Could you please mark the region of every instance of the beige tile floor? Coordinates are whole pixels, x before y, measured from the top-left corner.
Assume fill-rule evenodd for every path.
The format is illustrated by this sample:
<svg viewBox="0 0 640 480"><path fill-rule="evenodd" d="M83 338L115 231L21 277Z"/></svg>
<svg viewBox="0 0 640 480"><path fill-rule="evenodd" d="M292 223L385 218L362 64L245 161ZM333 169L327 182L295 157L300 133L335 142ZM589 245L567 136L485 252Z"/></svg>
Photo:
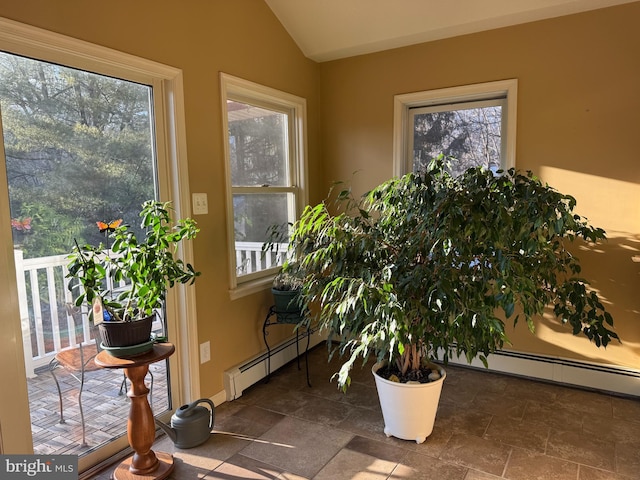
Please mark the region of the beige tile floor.
<svg viewBox="0 0 640 480"><path fill-rule="evenodd" d="M449 366L433 434L422 444L385 437L375 387L369 368L355 372L352 386L345 396L328 380L337 363L327 364L326 348L320 345L309 353L312 389L305 384L304 367L299 372L294 361L275 373L268 384L262 382L245 391L242 398L217 406L213 435L205 444L192 449L177 450L167 437L156 440L153 450L173 453L176 466L170 478L176 480L204 479L337 480L429 479L438 480L488 480L501 478L515 480L571 480L640 479L640 400L591 392L460 367ZM106 471L93 478L107 480L111 475Z"/></svg>

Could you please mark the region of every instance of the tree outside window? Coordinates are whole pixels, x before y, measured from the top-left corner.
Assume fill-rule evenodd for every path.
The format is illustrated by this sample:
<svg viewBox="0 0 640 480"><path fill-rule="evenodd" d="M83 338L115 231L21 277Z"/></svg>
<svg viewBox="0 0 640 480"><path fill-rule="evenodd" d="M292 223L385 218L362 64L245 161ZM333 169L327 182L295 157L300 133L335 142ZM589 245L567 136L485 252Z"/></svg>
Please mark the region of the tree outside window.
<svg viewBox="0 0 640 480"><path fill-rule="evenodd" d="M451 173L457 176L469 168L481 166L495 172L501 168L502 143L502 104L491 105L491 101L488 105L471 107L464 105L454 109L430 108L412 109L411 116L413 120L413 171L424 171L431 161L441 154L454 159L450 166Z"/></svg>
<svg viewBox="0 0 640 480"><path fill-rule="evenodd" d="M450 161L450 172L456 176L470 168L479 166L493 171L506 170L515 166L517 103L517 79L504 80L395 95L394 100L394 175L401 176L412 171L417 172L427 167L432 159L444 154Z"/></svg>

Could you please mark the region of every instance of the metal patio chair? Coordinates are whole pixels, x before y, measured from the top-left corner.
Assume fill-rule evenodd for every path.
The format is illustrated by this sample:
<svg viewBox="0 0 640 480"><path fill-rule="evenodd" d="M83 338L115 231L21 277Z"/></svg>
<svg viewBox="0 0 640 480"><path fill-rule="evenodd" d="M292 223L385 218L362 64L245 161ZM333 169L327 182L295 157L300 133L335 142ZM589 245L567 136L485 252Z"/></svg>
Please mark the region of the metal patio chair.
<svg viewBox="0 0 640 480"><path fill-rule="evenodd" d="M63 349L56 354L49 364L49 370L53 377L58 391L59 401L60 423L65 424L63 399L61 387L55 372L57 368L64 368L74 378L80 383L78 395L78 405L80 414L82 429L82 439L81 448L89 447L86 441L86 428L83 408L82 403L82 397L85 381L85 374L102 369L93 361L97 354L102 350L100 346L101 340L98 327L91 328L93 340L89 342L81 342L77 345ZM127 379L123 372L123 379L120 385L119 395L124 395L127 391ZM149 397L151 403L151 397L153 389L153 374L149 371L150 379L150 390ZM68 306L68 311L72 318L78 313L75 307Z"/></svg>

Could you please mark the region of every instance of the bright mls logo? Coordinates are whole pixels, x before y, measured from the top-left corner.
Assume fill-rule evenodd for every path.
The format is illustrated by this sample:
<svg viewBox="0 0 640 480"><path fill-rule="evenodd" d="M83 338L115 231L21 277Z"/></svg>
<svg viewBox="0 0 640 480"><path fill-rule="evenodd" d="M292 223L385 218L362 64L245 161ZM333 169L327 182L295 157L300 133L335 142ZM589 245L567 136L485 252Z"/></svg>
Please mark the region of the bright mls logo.
<svg viewBox="0 0 640 480"><path fill-rule="evenodd" d="M24 479L51 480L77 480L78 476L77 468L78 464L78 457L75 455L0 455L0 478L4 480L20 480Z"/></svg>

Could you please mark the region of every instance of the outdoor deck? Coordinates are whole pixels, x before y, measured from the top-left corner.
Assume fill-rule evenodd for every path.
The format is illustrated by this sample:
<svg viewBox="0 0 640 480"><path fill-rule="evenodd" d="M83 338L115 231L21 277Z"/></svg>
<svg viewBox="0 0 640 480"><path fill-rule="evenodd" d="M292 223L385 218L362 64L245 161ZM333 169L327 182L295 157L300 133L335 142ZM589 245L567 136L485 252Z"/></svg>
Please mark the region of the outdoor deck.
<svg viewBox="0 0 640 480"><path fill-rule="evenodd" d="M95 342L96 335L85 308L75 307L69 286L68 269L68 254L26 259L20 249L14 251L26 372L29 395L34 451L38 454L83 454L120 435L126 434L126 420L128 416L129 400L125 394L120 394L120 386L124 377L122 371L101 370L87 373L82 397L88 447L82 447L82 426L78 404L79 381L62 368L56 370L63 394L65 424L60 424L58 392L48 366L58 352L65 348ZM245 242L237 244L237 258L245 274L281 264L283 259L276 254L263 256L261 251L262 243ZM160 413L168 409L168 397L164 361L149 366L155 380L150 402L154 413ZM153 329L154 334L162 335L165 330L162 309L158 309ZM286 245L280 245L280 252L286 251Z"/></svg>
<svg viewBox="0 0 640 480"><path fill-rule="evenodd" d="M130 402L124 390L120 395L120 389L124 376L122 370L103 369L86 373L82 399L83 409L85 418L87 447L82 448L82 429L78 404L78 394L80 383L62 368L55 370L62 390L65 424L60 424L58 392L52 376L48 368L42 367L36 371L37 376L27 380L31 413L31 420L34 450L35 454L83 454L120 435L125 434ZM153 412L158 413L168 409L168 398L165 367L165 361L150 365L150 371L154 377L153 389L149 399ZM150 377L146 376L148 387ZM127 387L131 384L127 380Z"/></svg>

